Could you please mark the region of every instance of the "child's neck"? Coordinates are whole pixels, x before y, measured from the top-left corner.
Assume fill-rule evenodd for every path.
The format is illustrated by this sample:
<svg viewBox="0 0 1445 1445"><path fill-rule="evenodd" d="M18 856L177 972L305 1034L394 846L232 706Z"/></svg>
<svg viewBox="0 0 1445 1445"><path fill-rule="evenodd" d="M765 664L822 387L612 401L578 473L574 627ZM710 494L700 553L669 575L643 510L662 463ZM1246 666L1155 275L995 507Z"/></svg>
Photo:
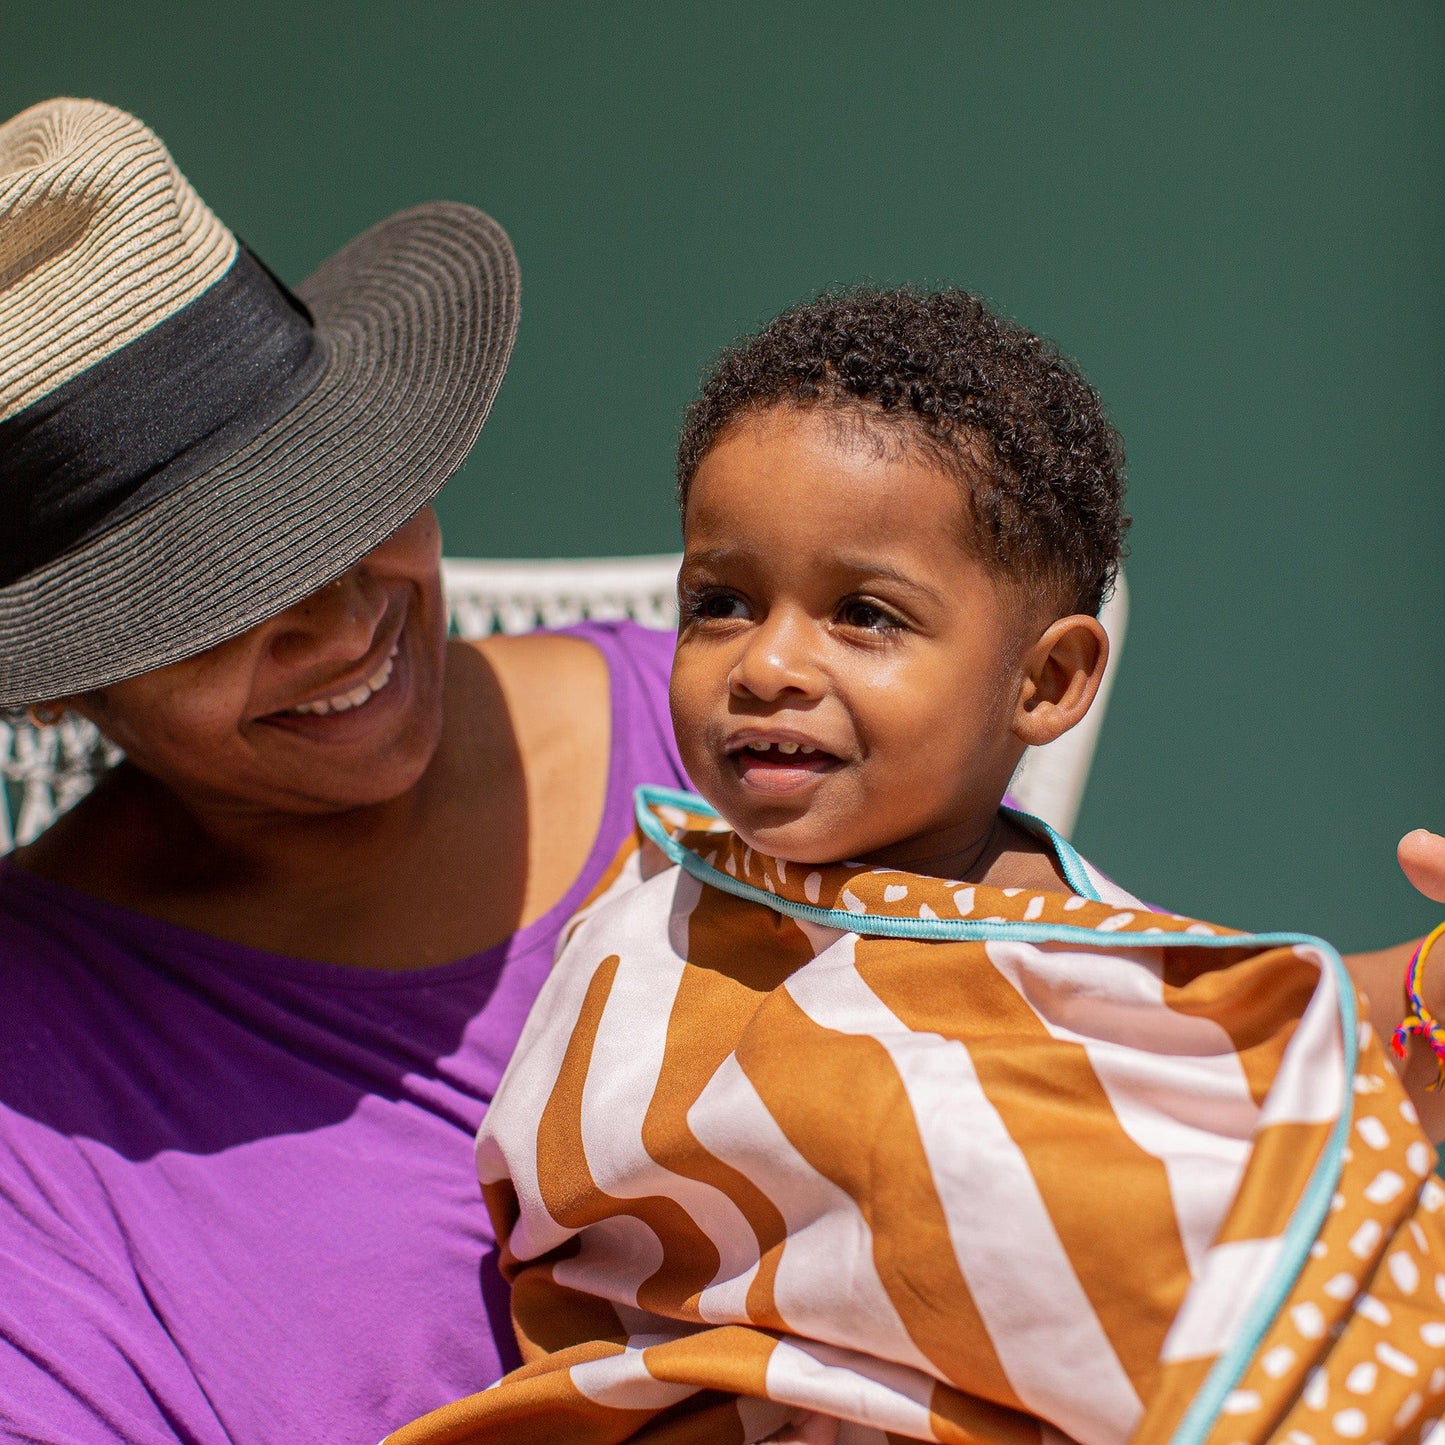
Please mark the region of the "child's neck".
<svg viewBox="0 0 1445 1445"><path fill-rule="evenodd" d="M1044 891L1069 890L1052 849L999 812L977 836L934 856L901 856L889 848L862 860L919 874L1002 888L1016 887Z"/></svg>

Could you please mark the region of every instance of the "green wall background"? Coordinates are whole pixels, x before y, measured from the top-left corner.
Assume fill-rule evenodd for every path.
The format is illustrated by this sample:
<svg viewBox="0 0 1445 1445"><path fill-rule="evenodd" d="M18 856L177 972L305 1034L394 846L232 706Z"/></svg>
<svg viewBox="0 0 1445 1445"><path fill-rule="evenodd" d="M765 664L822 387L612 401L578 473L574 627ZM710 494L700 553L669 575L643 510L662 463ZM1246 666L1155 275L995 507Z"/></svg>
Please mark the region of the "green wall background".
<svg viewBox="0 0 1445 1445"><path fill-rule="evenodd" d="M672 550L679 542L670 503L672 434L701 366L726 340L821 285L865 278L965 284L1065 345L1101 388L1129 445L1134 513L1131 635L1077 837L1085 852L1146 897L1241 925L1308 927L1351 947L1424 929L1437 914L1398 878L1392 845L1409 826L1445 827L1445 485L1441 398L1445 372L1445 9L1401 0L1220 3L754 3L316 3L264 0L230 8L137 0L0 0L0 113L58 93L97 95L136 111L157 129L212 207L293 282L359 230L396 208L441 195L479 203L508 225L523 263L524 318L513 369L478 449L442 504L450 552L474 555L579 555Z"/></svg>

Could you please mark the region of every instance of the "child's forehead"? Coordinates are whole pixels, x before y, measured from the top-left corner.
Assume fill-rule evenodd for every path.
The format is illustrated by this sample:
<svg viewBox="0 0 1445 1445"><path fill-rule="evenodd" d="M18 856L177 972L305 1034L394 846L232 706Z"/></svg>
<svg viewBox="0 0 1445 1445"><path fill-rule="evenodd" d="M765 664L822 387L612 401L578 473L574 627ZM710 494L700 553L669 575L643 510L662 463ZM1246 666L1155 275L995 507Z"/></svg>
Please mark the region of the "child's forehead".
<svg viewBox="0 0 1445 1445"><path fill-rule="evenodd" d="M720 539L737 536L818 542L836 536L855 549L861 539L881 545L971 550L972 520L967 483L886 423L875 424L828 408L778 408L750 417L729 429L702 460L692 484L683 518L687 547L716 547Z"/></svg>

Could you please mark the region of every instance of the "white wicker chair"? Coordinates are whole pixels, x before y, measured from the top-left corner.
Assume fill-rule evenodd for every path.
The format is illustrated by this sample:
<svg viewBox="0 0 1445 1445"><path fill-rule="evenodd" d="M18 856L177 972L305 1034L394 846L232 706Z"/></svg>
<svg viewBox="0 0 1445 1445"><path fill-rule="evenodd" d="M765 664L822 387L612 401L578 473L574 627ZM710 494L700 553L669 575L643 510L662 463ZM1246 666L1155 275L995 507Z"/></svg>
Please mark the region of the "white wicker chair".
<svg viewBox="0 0 1445 1445"><path fill-rule="evenodd" d="M462 637L523 633L539 627L563 626L585 619L632 618L647 626L664 630L676 626L675 578L679 557L668 555L614 559L518 561L447 559L444 569L452 627ZM84 795L119 754L88 722L68 713L57 726L37 729L24 718L0 719L0 854L33 839L59 814ZM1122 581L1102 616L1113 642L1113 657L1099 700L1084 723L1056 743L1030 754L1014 781L1013 792L1022 804L1068 836L1077 816L1123 638L1128 603Z"/></svg>

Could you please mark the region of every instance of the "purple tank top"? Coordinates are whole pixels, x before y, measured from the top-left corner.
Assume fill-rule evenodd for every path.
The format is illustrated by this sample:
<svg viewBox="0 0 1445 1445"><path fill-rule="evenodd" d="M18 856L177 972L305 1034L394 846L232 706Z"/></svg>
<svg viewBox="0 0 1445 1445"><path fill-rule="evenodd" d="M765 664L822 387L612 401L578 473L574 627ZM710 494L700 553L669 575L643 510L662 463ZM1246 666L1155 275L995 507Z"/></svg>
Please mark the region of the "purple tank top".
<svg viewBox="0 0 1445 1445"><path fill-rule="evenodd" d="M556 935L631 827L630 793L637 782L682 783L665 703L672 637L620 623L572 628L606 655L612 683L612 752L604 820L583 873L557 907L506 942L471 958L422 971L382 974L267 954L145 918L0 864L0 1438L70 1445L313 1441L365 1445L426 1410L486 1385L515 1362L505 1295L473 1166L472 1139L552 958Z"/></svg>

